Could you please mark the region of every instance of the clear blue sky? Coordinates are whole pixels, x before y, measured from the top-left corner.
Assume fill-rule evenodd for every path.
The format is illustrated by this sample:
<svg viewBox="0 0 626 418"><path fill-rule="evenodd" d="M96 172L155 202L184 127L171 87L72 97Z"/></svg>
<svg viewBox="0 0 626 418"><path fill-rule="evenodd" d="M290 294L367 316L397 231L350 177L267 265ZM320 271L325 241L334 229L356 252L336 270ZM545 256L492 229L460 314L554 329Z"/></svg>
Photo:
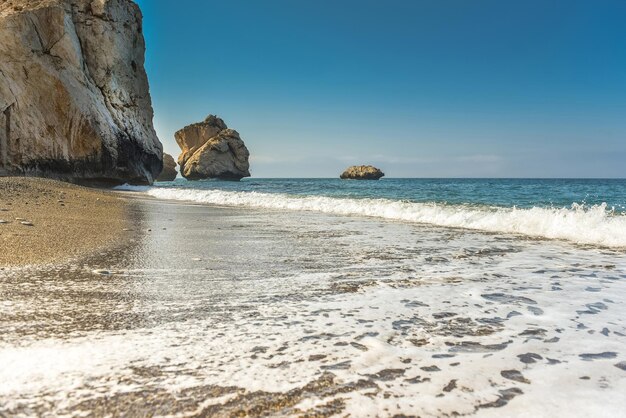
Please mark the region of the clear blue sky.
<svg viewBox="0 0 626 418"><path fill-rule="evenodd" d="M221 116L231 128L238 130L251 152L252 175L258 177L335 177L348 165L365 163L377 165L391 177L626 177L626 0L531 0L517 1L495 0L267 0L261 1L137 0L143 11L147 53L146 62L155 112L155 126L166 151L177 157L179 150L172 136L175 131L212 113Z"/></svg>

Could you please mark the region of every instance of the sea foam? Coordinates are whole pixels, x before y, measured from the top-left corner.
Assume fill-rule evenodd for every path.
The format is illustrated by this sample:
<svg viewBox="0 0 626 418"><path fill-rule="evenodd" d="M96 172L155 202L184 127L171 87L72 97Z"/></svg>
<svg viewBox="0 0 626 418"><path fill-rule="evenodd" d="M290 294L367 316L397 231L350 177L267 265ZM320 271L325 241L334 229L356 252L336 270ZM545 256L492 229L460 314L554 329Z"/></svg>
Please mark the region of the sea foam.
<svg viewBox="0 0 626 418"><path fill-rule="evenodd" d="M570 208L511 208L444 204L440 203L422 203L385 199L372 199L334 198L322 196L301 196L254 192L243 192L135 186L119 186L119 190L139 191L160 199L187 201L206 204L281 210L312 211L340 215L366 216L446 227L464 228L489 232L521 234L532 237L567 240L575 243L615 247L626 247L626 216L616 213L605 204L589 206L574 203Z"/></svg>

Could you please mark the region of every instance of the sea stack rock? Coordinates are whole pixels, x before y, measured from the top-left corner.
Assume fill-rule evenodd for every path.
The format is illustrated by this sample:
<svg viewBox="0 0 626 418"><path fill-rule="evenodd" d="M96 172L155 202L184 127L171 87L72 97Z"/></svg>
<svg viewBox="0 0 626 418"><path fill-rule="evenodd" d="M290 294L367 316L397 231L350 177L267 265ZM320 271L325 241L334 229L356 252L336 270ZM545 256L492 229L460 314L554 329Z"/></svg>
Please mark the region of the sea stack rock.
<svg viewBox="0 0 626 418"><path fill-rule="evenodd" d="M87 180L111 183L149 184L162 171L162 147L153 128L153 112L144 62L145 47L142 32L142 14L133 0L1 0L0 5L0 173L48 176L73 181Z"/></svg>
<svg viewBox="0 0 626 418"><path fill-rule="evenodd" d="M373 166L369 165L363 165L359 166L352 166L346 169L340 176L341 179L368 180L377 180L384 176L384 173L379 169Z"/></svg>
<svg viewBox="0 0 626 418"><path fill-rule="evenodd" d="M228 128L222 119L210 114L204 121L187 126L175 133L175 139L182 151L178 159L182 176L190 180L195 180L213 178L228 180L239 180L244 177L249 177L249 152L237 131Z"/></svg>
<svg viewBox="0 0 626 418"><path fill-rule="evenodd" d="M157 178L156 181L174 181L178 173L176 169L176 162L172 156L164 152L163 157L163 169L161 173Z"/></svg>

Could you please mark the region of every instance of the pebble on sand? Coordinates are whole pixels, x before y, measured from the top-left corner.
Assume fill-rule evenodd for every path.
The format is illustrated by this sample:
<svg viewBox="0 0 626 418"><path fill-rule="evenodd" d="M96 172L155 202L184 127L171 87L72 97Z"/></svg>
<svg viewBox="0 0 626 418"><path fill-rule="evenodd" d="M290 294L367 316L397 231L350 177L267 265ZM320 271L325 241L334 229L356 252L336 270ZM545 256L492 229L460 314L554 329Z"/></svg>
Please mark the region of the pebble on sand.
<svg viewBox="0 0 626 418"><path fill-rule="evenodd" d="M112 274L111 271L104 269L96 269L92 270L92 273L100 275L110 275Z"/></svg>
<svg viewBox="0 0 626 418"><path fill-rule="evenodd" d="M32 222L28 221L20 221L21 225L28 226L34 226L34 224Z"/></svg>

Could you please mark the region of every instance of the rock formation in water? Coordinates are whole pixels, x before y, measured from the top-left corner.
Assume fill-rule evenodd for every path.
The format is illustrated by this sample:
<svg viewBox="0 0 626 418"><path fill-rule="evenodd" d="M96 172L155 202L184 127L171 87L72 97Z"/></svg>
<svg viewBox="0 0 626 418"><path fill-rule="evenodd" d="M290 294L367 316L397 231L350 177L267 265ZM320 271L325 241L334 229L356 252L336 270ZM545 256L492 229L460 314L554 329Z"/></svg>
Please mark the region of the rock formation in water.
<svg viewBox="0 0 626 418"><path fill-rule="evenodd" d="M369 165L363 165L359 166L352 166L346 169L340 176L341 179L368 180L377 180L384 176L384 173L379 169L373 166Z"/></svg>
<svg viewBox="0 0 626 418"><path fill-rule="evenodd" d="M156 181L174 181L178 173L176 169L176 162L172 156L164 152L163 157L163 169L161 173L157 178Z"/></svg>
<svg viewBox="0 0 626 418"><path fill-rule="evenodd" d="M182 176L191 180L214 178L229 180L239 180L244 177L249 177L249 152L237 131L228 128L223 120L213 115L209 115L204 121L187 126L175 133L175 138L182 151L178 159Z"/></svg>
<svg viewBox="0 0 626 418"><path fill-rule="evenodd" d="M0 5L0 173L50 176L70 180L89 180L111 182L151 183L162 169L162 147L153 128L153 112L147 77L144 68L144 41L142 33L142 14L133 0L1 0Z"/></svg>

